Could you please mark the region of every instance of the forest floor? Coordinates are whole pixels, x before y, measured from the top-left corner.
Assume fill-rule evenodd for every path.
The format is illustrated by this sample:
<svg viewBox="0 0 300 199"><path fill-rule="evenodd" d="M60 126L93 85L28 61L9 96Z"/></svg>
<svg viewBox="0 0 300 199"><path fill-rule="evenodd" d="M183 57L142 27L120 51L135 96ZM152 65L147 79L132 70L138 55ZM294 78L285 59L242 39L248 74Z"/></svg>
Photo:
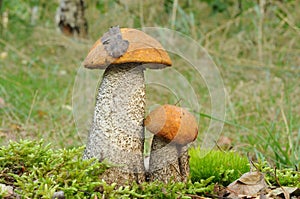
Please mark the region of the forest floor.
<svg viewBox="0 0 300 199"><path fill-rule="evenodd" d="M56 29L54 18L58 2L38 1L22 1L12 0L3 3L1 9L0 41L0 145L7 145L10 140L17 141L21 139L38 140L42 139L54 148L69 148L85 145L87 132L78 132L74 120L72 102L74 84L78 69L94 42L113 25L136 28L157 26L177 30L190 37L204 47L218 67L223 80L226 93L226 116L221 136L222 140L227 140L228 147L255 160L259 159L268 161L271 165L280 168L300 168L300 138L300 12L300 0L288 1L269 0L266 6L249 0L244 1L240 10L237 1L222 2L217 7L203 1L183 1L176 5L169 0L162 6L160 1L108 1L99 2L87 0L86 16L89 24L89 39L73 39L60 34ZM195 88L198 102L201 106L199 134L204 133L211 119L202 115L210 116L211 108L210 96L204 81L193 79L193 73L181 58L172 54L172 62L183 63L180 68L176 68L191 84L199 85ZM168 94L158 95L156 89L147 89L148 99L159 100L161 104L175 103ZM34 19L32 9L38 7L38 17ZM203 136L195 144L201 144Z"/></svg>

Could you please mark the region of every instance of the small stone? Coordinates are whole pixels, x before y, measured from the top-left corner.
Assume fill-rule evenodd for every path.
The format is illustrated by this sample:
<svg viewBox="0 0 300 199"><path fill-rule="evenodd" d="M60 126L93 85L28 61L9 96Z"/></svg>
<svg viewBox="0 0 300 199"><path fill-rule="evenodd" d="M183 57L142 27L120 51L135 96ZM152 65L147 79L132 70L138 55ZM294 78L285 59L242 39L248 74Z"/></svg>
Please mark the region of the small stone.
<svg viewBox="0 0 300 199"><path fill-rule="evenodd" d="M0 190L3 190L0 192L4 192L7 194L3 196L7 197L12 196L14 194L13 187L5 185L6 184L0 184Z"/></svg>
<svg viewBox="0 0 300 199"><path fill-rule="evenodd" d="M55 192L52 197L52 199L65 199L64 192L62 191L57 191L59 192Z"/></svg>

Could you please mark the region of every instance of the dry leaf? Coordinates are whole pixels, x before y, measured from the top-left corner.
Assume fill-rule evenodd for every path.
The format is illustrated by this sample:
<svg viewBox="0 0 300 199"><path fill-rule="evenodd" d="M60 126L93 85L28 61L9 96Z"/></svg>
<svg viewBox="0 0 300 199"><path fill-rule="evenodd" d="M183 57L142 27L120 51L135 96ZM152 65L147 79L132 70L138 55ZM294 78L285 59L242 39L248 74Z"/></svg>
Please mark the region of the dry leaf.
<svg viewBox="0 0 300 199"><path fill-rule="evenodd" d="M9 54L7 52L3 52L1 53L0 54L0 58L4 60L7 56Z"/></svg>
<svg viewBox="0 0 300 199"><path fill-rule="evenodd" d="M22 126L18 124L14 124L14 123L10 125L10 130L15 131L21 131L22 130Z"/></svg>
<svg viewBox="0 0 300 199"><path fill-rule="evenodd" d="M244 174L238 179L227 186L227 194L229 193L228 197L232 198L233 197L240 197L240 195L248 196L253 197L260 195L267 187L267 185L264 179L264 175L262 173L258 172L249 172Z"/></svg>
<svg viewBox="0 0 300 199"><path fill-rule="evenodd" d="M47 115L47 112L40 110L38 110L37 113L40 119L41 118L42 118Z"/></svg>
<svg viewBox="0 0 300 199"><path fill-rule="evenodd" d="M0 108L4 108L5 107L5 103L4 99L0 97Z"/></svg>
<svg viewBox="0 0 300 199"><path fill-rule="evenodd" d="M284 195L283 189L291 196L289 197L293 196L300 197L300 189L296 187L279 187L271 191L269 195L272 197L276 196L277 197L282 197L283 199Z"/></svg>
<svg viewBox="0 0 300 199"><path fill-rule="evenodd" d="M217 142L218 147L219 147L223 149L230 149L232 146L232 139L231 139L228 137L224 136L220 136Z"/></svg>

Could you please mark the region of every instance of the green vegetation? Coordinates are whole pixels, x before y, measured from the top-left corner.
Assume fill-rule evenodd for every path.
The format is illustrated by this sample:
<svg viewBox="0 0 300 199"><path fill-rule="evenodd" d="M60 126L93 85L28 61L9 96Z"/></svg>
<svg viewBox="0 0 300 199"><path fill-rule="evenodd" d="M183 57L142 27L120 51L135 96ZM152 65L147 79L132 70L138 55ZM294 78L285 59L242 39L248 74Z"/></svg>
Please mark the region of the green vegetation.
<svg viewBox="0 0 300 199"><path fill-rule="evenodd" d="M296 187L300 188L300 172L295 170L295 169L290 168L282 169L277 169L273 168L265 161L259 161L259 163L256 163L254 164L257 169L265 174L265 178L267 182L271 185L284 186Z"/></svg>
<svg viewBox="0 0 300 199"><path fill-rule="evenodd" d="M67 198L93 198L97 195L100 199L103 195L107 198L185 198L192 198L196 195L214 194L213 190L216 182L224 186L240 177L241 174L249 171L249 166L246 158L232 152L212 151L206 154L198 149L193 149L190 151L191 159L190 165L191 169L191 181L184 183L173 183L165 184L160 182L144 183L139 185L135 184L131 186L118 187L116 183L109 185L103 181L99 181L99 176L107 167L104 163L100 163L94 160L81 160L83 147L68 149L63 149L53 150L49 144L45 145L43 141L30 141L24 140L19 142L10 142L8 146L0 148L0 183L15 187L15 192L23 197L32 198L51 198L55 192L63 191ZM300 177L299 173L291 169L285 169L276 171L277 178L282 186L296 186L300 187L299 181ZM254 165L265 174L267 181L272 185L277 185L274 170L264 162ZM0 198L7 194L3 192L0 192Z"/></svg>
<svg viewBox="0 0 300 199"><path fill-rule="evenodd" d="M267 161L268 165L261 163L258 167L265 172L268 180L271 184L277 184L274 174L274 167L278 167L277 174L280 184L299 187L300 145L300 56L300 4L297 0L267 1L267 5L260 5L261 1L243 0L241 7L235 0L206 0L200 1L182 0L176 5L173 0L140 1L120 1L108 0L100 1L86 0L86 15L89 25L89 40L78 40L65 37L55 30L54 16L58 5L57 1L35 0L4 0L0 6L0 142L1 149L0 162L0 183L13 184L29 194L49 194L62 189L69 195L76 193L92 196L92 188L101 185L108 197L118 197L123 194L124 198L140 194L147 198L151 194L156 194L154 198L173 198L177 194L198 194L212 191L211 182L227 183L248 168L244 163L245 157L241 160L244 166L237 166L240 170L222 168L216 173L211 173L207 182L200 179L198 165L208 164L204 160L195 158L199 152L195 149L191 150L191 169L193 182L165 186L159 183L152 183L145 186L124 187L119 189L106 185L92 176L82 175L91 172L101 172L104 165L96 163L91 165L89 161L79 162L87 132L77 132L72 113L72 91L77 70L92 44L112 25L137 28L157 26L169 28L180 31L194 39L207 50L217 65L223 78L227 94L226 107L226 119L222 134L232 140L230 144L237 153L243 154L247 153L250 159ZM181 73L193 85L201 107L199 133L199 138L195 144L200 145L203 139L202 132L206 132L211 111L210 96L204 81L199 77L194 76L195 72L185 61L175 55L171 55L174 63L174 69ZM159 102L160 104L175 103L169 92L161 93L159 89L149 88L146 93L149 104ZM52 143L44 148L40 142L22 141L22 144L13 143L8 145L9 141L21 139L37 140L44 139L45 144ZM220 154L223 159L232 153L214 152L208 155ZM37 7L37 17L33 18L33 9ZM208 173L212 172L208 166L202 169ZM186 99L182 99L178 105L182 105ZM86 180L92 183L84 185ZM60 168L63 159L65 163ZM67 173L67 168L73 168ZM3 170L5 163L7 170Z"/></svg>
<svg viewBox="0 0 300 199"><path fill-rule="evenodd" d="M250 166L247 157L240 156L240 155L234 152L230 152L218 151L214 150L210 151L200 150L200 148L192 148L189 153L190 154L191 180L194 182L214 176L213 182L218 183L223 185L227 185L239 178L242 174L250 171Z"/></svg>
<svg viewBox="0 0 300 199"><path fill-rule="evenodd" d="M17 188L15 192L25 198L51 198L55 192L63 191L67 198L93 198L97 196L101 199L103 194L107 198L163 198L189 198L188 194L200 194L212 192L213 186L212 181L213 177L193 183L171 183L166 185L160 182L146 183L139 185L136 184L131 187L117 187L115 183L111 185L107 185L104 181L99 181L99 176L107 167L102 163L97 162L93 159L89 160L82 160L83 147L68 149L52 150L49 144L44 146L43 141L38 142L34 141L23 141L19 142L12 142L6 147L0 147L0 182ZM5 193L0 193L0 198L5 195Z"/></svg>
<svg viewBox="0 0 300 199"><path fill-rule="evenodd" d="M239 7L238 1L180 1L176 6L172 0L165 0L162 7L159 2L143 2L125 4L119 1L96 1L86 0L87 8L86 12L89 25L90 40L76 40L65 37L55 30L54 17L58 5L56 1L38 1L28 0L22 1L2 1L1 11L0 52L0 101L5 104L0 106L0 143L4 144L11 140L18 140L22 138L43 139L58 148L84 145L87 132L77 132L72 115L72 91L77 69L95 40L111 26L118 24L122 27L160 26L172 28L188 35L206 48L218 66L223 78L228 95L226 117L223 134L231 139L236 151L248 152L254 157L265 159L278 167L299 167L300 108L299 57L299 26L300 16L297 11L300 5L295 1L272 1L266 5L264 11L260 10L260 4L249 0L242 1L242 11ZM195 72L181 59L172 55L175 70L181 73L193 85L199 85L194 88L203 114L210 115L210 101L206 86L201 77L194 77ZM149 88L146 95L149 103L173 103L173 99L169 92L161 93L159 89ZM210 118L200 117L200 133L206 131ZM37 17L32 19L34 6L38 8ZM122 13L122 17L116 17L107 13ZM201 133L198 142L202 143ZM160 13L159 17L152 13ZM183 98L179 105L185 102Z"/></svg>
<svg viewBox="0 0 300 199"><path fill-rule="evenodd" d="M50 145L43 146L43 142L29 141L22 141L19 143L12 142L6 147L0 147L0 169L1 173L0 178L0 183L11 185L18 187L19 188L15 191L22 196L29 198L41 198L39 197L51 198L56 191L63 191L68 197L75 196L82 199L89 192L100 186L100 184L98 176L105 170L106 166L92 159L88 160L82 160L83 147L66 150L67 149L54 150L50 149Z"/></svg>

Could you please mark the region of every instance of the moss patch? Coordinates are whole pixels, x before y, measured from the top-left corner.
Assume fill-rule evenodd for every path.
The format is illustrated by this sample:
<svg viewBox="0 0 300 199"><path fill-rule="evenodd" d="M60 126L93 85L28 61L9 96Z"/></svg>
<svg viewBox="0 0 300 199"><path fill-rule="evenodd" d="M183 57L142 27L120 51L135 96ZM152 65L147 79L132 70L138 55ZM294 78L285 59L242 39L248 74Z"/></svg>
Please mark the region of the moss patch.
<svg viewBox="0 0 300 199"><path fill-rule="evenodd" d="M227 185L240 177L244 173L249 172L250 168L247 158L240 155L234 152L225 152L213 150L211 151L200 150L199 148L192 148L190 151L190 156L191 178L193 182L194 182L214 176L213 182L219 183L220 184Z"/></svg>

